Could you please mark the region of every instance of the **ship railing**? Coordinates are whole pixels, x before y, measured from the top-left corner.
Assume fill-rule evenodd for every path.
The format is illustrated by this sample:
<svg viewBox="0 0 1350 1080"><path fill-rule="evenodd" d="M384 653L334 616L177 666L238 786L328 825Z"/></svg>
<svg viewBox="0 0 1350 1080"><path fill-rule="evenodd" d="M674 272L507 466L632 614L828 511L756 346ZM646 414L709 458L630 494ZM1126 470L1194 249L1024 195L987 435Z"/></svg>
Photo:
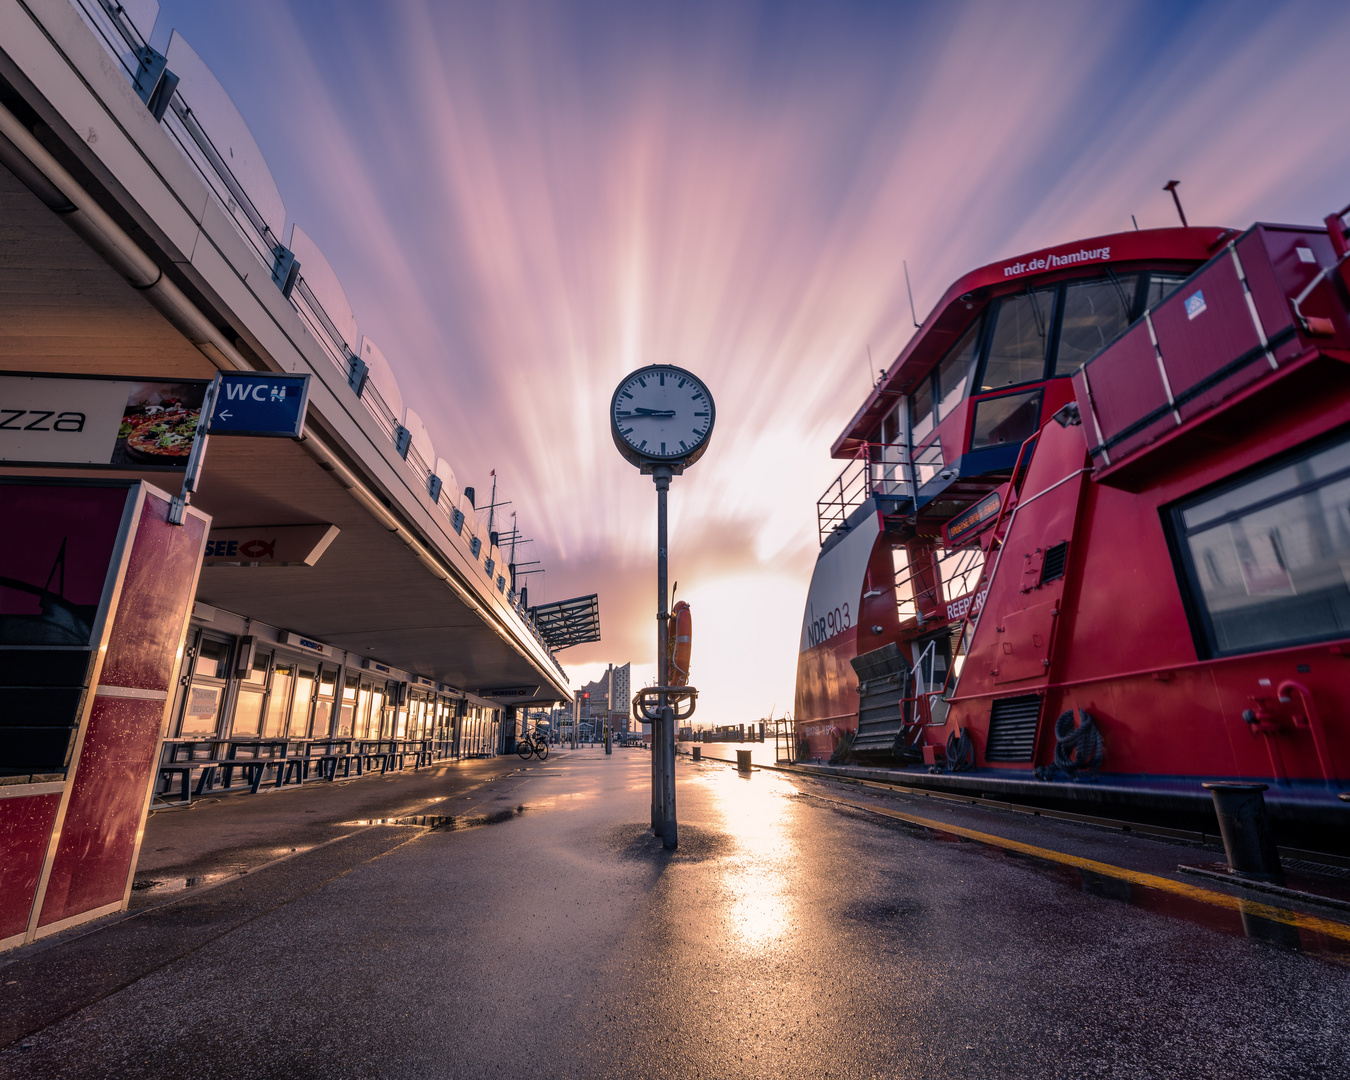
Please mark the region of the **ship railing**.
<svg viewBox="0 0 1350 1080"><path fill-rule="evenodd" d="M906 443L869 443L863 447L858 457L850 461L817 501L818 537L822 545L834 532L846 529L849 516L871 496L878 495L896 498L912 498L914 493L912 453Z"/></svg>

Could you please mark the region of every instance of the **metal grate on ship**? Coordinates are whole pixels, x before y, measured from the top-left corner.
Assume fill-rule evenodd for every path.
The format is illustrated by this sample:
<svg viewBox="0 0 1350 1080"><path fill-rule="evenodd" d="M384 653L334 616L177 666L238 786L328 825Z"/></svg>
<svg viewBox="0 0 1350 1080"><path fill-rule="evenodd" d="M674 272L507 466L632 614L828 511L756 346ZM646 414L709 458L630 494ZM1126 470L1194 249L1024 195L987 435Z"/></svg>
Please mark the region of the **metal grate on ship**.
<svg viewBox="0 0 1350 1080"><path fill-rule="evenodd" d="M1041 706L1041 699L1037 694L999 699L993 702L985 755L985 760L993 762L1030 763L1033 757L1037 727Z"/></svg>
<svg viewBox="0 0 1350 1080"><path fill-rule="evenodd" d="M898 644L890 643L882 648L856 657L850 661L859 679L859 703L858 726L852 749L854 754L873 754L896 755L901 753L904 732L906 728L902 699L911 697L912 675L910 665L900 651Z"/></svg>
<svg viewBox="0 0 1350 1080"><path fill-rule="evenodd" d="M1044 555L1040 584L1045 584L1064 577L1066 565L1068 542L1064 541L1049 548Z"/></svg>

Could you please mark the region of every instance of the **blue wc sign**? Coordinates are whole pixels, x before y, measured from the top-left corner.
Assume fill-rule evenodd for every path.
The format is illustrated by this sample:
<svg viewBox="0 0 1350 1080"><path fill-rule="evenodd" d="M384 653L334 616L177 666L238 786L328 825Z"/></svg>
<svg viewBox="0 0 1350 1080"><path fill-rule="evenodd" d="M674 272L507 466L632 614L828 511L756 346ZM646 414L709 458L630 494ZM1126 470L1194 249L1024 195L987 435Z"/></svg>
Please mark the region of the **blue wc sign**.
<svg viewBox="0 0 1350 1080"><path fill-rule="evenodd" d="M310 375L283 375L267 373L221 372L214 396L207 430L210 435L225 435L298 438L302 435L307 406Z"/></svg>

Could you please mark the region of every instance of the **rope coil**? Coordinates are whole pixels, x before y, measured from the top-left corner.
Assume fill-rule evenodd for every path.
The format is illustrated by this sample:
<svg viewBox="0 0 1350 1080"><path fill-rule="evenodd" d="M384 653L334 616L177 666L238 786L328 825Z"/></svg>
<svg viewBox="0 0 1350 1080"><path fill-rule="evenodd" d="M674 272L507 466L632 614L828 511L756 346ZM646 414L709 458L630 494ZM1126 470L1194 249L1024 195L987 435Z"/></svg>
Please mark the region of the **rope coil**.
<svg viewBox="0 0 1350 1080"><path fill-rule="evenodd" d="M1059 716L1055 724L1056 745L1053 766L1035 769L1038 779L1054 780L1057 772L1064 772L1071 780L1095 774L1103 762L1105 754L1104 740L1090 713L1082 709L1078 710L1081 722L1075 727L1073 709L1068 709Z"/></svg>

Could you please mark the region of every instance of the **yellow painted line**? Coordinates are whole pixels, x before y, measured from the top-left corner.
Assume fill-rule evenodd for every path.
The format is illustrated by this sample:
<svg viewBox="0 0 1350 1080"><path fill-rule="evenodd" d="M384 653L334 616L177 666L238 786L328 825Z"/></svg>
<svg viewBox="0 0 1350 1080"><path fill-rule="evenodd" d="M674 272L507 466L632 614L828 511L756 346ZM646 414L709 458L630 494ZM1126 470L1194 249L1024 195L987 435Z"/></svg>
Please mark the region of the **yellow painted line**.
<svg viewBox="0 0 1350 1080"><path fill-rule="evenodd" d="M1350 942L1350 925L1238 897L1153 874L1128 869L940 821L849 800L813 796L827 802L834 802L999 848L1020 853L1133 884L1159 890L1192 900L1308 930Z"/></svg>

